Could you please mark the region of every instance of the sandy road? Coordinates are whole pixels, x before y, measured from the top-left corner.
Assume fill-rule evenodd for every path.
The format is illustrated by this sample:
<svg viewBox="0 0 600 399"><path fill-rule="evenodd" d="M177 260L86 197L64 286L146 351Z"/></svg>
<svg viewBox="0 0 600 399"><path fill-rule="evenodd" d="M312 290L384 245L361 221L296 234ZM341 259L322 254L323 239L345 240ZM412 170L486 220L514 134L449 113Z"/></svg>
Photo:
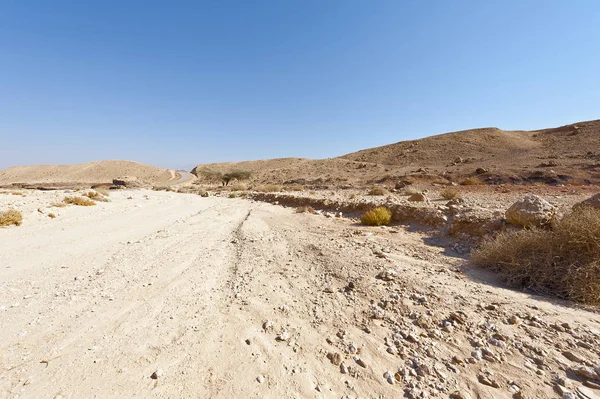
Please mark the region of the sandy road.
<svg viewBox="0 0 600 399"><path fill-rule="evenodd" d="M111 193L111 202L91 207L37 209L66 195L59 192L29 192L25 197L0 195L0 205L14 207L24 212L24 225L0 230L0 398L114 398L145 397L168 398L309 398L420 397L447 398L453 392L469 393L471 398L512 398L518 388L529 398L552 398L556 377L567 378L569 390L582 385L568 370L578 364L562 355L568 350L593 363L600 352L600 319L597 313L502 288L484 273L461 268L462 259L444 254L442 237L431 247L432 238L400 226L386 229L361 227L349 220L294 213L291 209L245 200L139 190ZM383 271L395 270L391 279L375 278ZM482 376L497 383L497 387L481 383ZM48 209L58 214L55 220L45 216ZM477 359L477 351L483 350L487 359ZM506 321L516 316L518 323Z"/></svg>
<svg viewBox="0 0 600 399"><path fill-rule="evenodd" d="M112 194L113 201L93 208L66 208L56 220L42 220L38 224L28 223L19 228L0 230L0 301L2 305L0 347L0 396L5 397L216 397L313 396L318 383L317 374L308 368L294 336L310 325L301 317L293 328L286 327L286 302L297 302L289 282L279 274L288 266L289 243L268 226L286 224L291 211L253 202L164 193L138 191ZM275 319L274 313L280 314L280 322L267 332L261 327L266 320ZM277 341L275 335L289 328L291 340ZM304 337L323 341L314 331ZM149 377L158 369L162 374L157 380ZM264 377L263 383L256 382L259 375ZM273 308L276 304L283 306L281 311Z"/></svg>

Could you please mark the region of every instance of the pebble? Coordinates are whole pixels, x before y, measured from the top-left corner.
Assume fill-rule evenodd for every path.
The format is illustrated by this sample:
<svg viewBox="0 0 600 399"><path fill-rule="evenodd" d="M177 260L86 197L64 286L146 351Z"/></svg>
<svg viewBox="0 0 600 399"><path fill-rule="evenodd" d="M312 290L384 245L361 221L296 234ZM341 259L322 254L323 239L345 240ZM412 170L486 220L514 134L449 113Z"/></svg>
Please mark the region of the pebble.
<svg viewBox="0 0 600 399"><path fill-rule="evenodd" d="M152 379L157 379L163 375L163 373L161 369L159 369L152 373L153 374L149 377Z"/></svg>
<svg viewBox="0 0 600 399"><path fill-rule="evenodd" d="M257 382L261 384L263 383L265 379L264 378L262 375L259 375L256 379Z"/></svg>

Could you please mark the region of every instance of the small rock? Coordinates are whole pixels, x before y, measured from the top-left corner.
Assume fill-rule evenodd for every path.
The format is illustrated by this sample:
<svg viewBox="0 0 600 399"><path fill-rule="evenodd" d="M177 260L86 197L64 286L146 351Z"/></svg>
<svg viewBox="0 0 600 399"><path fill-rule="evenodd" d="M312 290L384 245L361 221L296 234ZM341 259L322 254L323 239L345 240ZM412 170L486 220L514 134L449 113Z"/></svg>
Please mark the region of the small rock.
<svg viewBox="0 0 600 399"><path fill-rule="evenodd" d="M327 355L327 357L333 365L340 366L342 361L342 357L340 353L336 352L329 352Z"/></svg>
<svg viewBox="0 0 600 399"><path fill-rule="evenodd" d="M568 359L577 363L584 363L585 361L585 359L579 355L571 351L564 351L562 354Z"/></svg>
<svg viewBox="0 0 600 399"><path fill-rule="evenodd" d="M489 377L482 374L481 373L478 377L479 382L483 384L491 387L498 388L500 387L498 383Z"/></svg>
<svg viewBox="0 0 600 399"><path fill-rule="evenodd" d="M162 370L160 369L157 370L151 374L150 378L155 380L162 376L163 374Z"/></svg>
<svg viewBox="0 0 600 399"><path fill-rule="evenodd" d="M263 383L265 379L264 380L264 376L260 375L256 378L256 381L261 384Z"/></svg>

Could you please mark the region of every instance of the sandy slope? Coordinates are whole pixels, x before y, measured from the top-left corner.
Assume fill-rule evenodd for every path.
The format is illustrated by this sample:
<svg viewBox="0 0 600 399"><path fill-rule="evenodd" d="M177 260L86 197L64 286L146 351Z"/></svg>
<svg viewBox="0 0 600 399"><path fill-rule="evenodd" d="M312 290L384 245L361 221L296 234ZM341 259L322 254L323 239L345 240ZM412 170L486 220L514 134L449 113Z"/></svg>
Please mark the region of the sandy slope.
<svg viewBox="0 0 600 399"><path fill-rule="evenodd" d="M115 178L122 176L135 176L141 181L151 184L164 182L172 178L173 174L167 169L162 169L132 161L106 160L74 165L49 165L17 166L0 171L0 185L5 185L15 183L37 184L42 183L68 183L72 184L77 183L93 184L98 183L110 183Z"/></svg>
<svg viewBox="0 0 600 399"><path fill-rule="evenodd" d="M365 228L344 219L328 219L319 215L295 214L289 209L251 201L162 192L138 191L111 193L112 202L90 207L42 208L59 214L54 220L36 210L65 195L57 192L29 192L26 197L0 195L0 210L10 205L24 212L24 225L0 230L0 397L49 398L195 397L312 398L401 397L406 393L415 397L445 397L457 390L482 398L511 398L517 386L527 398L553 398L554 380L575 363L562 355L567 349L592 362L597 361L599 318L595 313L496 287L487 275L459 267L463 261L441 247L428 246L440 240L401 228ZM346 373L327 359L327 354L340 353ZM397 273L388 281L374 278L379 272L392 269ZM482 375L498 384L496 389L477 380ZM493 353L477 360L477 347ZM503 337L504 347L492 345L492 337ZM399 376L389 384L384 376L387 371ZM566 385L581 386L571 374ZM506 322L511 315L519 319L517 325ZM568 322L569 329L553 327ZM153 380L151 376L158 369L160 376Z"/></svg>

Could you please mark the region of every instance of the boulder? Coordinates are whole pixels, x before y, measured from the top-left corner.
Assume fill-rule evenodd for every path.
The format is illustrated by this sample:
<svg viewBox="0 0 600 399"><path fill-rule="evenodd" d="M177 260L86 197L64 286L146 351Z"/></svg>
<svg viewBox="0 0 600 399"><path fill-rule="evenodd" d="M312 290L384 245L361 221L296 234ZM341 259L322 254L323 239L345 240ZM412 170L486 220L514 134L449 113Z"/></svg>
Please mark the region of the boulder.
<svg viewBox="0 0 600 399"><path fill-rule="evenodd" d="M600 193L597 194L585 200L580 202L573 205L573 209L580 207L587 206L595 208L600 209Z"/></svg>
<svg viewBox="0 0 600 399"><path fill-rule="evenodd" d="M144 185L134 176L123 176L115 179L113 179L113 185L116 186L120 186L130 188L142 187Z"/></svg>
<svg viewBox="0 0 600 399"><path fill-rule="evenodd" d="M426 198L424 194L420 193L413 193L408 199L409 201L418 202L425 202L426 200Z"/></svg>
<svg viewBox="0 0 600 399"><path fill-rule="evenodd" d="M506 211L505 215L508 222L512 224L524 227L540 227L546 225L551 222L555 214L555 208L549 203L540 197L535 195L528 195L516 202Z"/></svg>

